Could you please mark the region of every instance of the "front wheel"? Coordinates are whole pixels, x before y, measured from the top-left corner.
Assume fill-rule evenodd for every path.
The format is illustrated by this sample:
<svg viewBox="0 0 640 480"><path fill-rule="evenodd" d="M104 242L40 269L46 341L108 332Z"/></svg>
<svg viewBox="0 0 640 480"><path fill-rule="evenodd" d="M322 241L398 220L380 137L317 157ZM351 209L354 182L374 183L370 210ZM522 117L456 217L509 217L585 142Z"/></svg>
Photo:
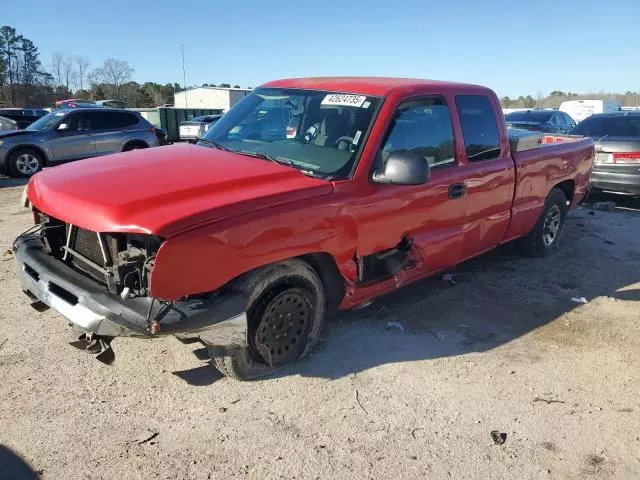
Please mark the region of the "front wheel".
<svg viewBox="0 0 640 480"><path fill-rule="evenodd" d="M241 287L248 296L247 308L248 330L246 347L232 350L219 348L214 345L208 345L209 353L216 368L225 375L240 380L248 380L263 376L273 372L279 367L291 364L309 353L317 342L324 321L326 310L325 291L321 280L311 266L301 260L294 259L265 267L251 274L242 283Z"/></svg>
<svg viewBox="0 0 640 480"><path fill-rule="evenodd" d="M44 167L44 159L41 153L35 150L27 148L19 148L12 153L9 159L9 172L13 177L27 178L36 173Z"/></svg>
<svg viewBox="0 0 640 480"><path fill-rule="evenodd" d="M530 233L518 241L518 245L520 252L528 256L539 257L550 255L559 249L560 240L564 229L568 208L566 195L559 189L553 188L546 199L543 211L536 224Z"/></svg>

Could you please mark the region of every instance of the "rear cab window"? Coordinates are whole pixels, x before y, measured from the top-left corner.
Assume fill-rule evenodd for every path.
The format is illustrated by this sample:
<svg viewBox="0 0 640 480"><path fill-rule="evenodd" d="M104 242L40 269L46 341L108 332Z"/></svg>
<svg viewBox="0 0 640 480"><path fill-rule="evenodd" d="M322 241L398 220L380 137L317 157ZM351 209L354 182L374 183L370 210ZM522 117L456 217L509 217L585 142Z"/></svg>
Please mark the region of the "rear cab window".
<svg viewBox="0 0 640 480"><path fill-rule="evenodd" d="M455 101L462 128L467 159L470 162L484 161L499 158L501 154L500 136L496 117L490 99L483 95L457 95Z"/></svg>

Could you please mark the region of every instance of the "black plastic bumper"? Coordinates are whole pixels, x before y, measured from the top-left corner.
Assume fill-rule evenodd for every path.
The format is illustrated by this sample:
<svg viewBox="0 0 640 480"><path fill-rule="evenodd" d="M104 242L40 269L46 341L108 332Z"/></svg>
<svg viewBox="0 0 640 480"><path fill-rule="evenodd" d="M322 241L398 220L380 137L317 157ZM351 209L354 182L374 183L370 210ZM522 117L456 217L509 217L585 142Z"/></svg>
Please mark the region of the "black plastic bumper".
<svg viewBox="0 0 640 480"><path fill-rule="evenodd" d="M226 347L245 347L247 325L244 295L238 294L221 295L184 301L177 301L161 310L160 302L155 302L151 317L156 319L161 328L153 336L147 328L147 318L151 297L124 299L107 291L105 287L88 278L46 253L38 236L32 234L19 237L14 244L14 252L23 289L60 313L77 326L87 331L106 336L128 336L151 337L158 335L175 334L187 338L199 338L204 342Z"/></svg>

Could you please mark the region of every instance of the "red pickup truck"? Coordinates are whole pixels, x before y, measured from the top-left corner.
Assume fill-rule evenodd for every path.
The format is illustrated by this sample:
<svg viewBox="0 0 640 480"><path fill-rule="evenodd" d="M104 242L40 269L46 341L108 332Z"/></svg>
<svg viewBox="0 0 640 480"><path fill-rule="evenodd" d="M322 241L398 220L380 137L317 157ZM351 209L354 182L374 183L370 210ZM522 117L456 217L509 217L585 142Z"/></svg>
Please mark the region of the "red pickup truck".
<svg viewBox="0 0 640 480"><path fill-rule="evenodd" d="M593 140L580 138L546 139L526 148L509 137L496 95L486 87L422 80L383 78L310 78L273 81L255 89L217 122L196 145L182 145L129 152L48 169L32 177L27 190L37 224L14 242L14 251L23 288L40 307L51 306L70 321L80 336L76 343L107 362L114 358L109 342L116 336L150 337L168 334L205 343L216 367L225 374L238 379L255 378L302 357L315 345L326 316L336 309L347 309L516 239L523 253L541 257L557 250L568 209L576 206L587 195L594 152Z"/></svg>

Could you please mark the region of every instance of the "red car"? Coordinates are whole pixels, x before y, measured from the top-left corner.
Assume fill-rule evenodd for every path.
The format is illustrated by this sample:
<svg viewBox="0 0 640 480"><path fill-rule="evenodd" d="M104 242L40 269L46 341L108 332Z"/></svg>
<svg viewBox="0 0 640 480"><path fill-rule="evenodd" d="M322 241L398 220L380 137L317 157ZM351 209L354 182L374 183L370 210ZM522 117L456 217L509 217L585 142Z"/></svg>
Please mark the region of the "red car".
<svg viewBox="0 0 640 480"><path fill-rule="evenodd" d="M65 165L45 170L31 178L27 193L35 212L35 230L18 238L13 246L23 287L36 302L53 307L76 326L84 346L104 360L112 360L110 341L117 336L151 337L170 333L184 339L197 339L207 345L215 366L225 374L239 379L254 378L303 357L313 348L326 317L337 309L348 309L515 239L523 253L534 256L548 255L558 249L567 213L587 195L594 152L593 140L586 138L509 138L495 92L481 86L420 80L384 78L313 78L274 81L254 90L219 120L196 145L180 145L113 155L107 162L100 158L83 161L83 169ZM268 109L287 109L279 124L262 121Z"/></svg>

